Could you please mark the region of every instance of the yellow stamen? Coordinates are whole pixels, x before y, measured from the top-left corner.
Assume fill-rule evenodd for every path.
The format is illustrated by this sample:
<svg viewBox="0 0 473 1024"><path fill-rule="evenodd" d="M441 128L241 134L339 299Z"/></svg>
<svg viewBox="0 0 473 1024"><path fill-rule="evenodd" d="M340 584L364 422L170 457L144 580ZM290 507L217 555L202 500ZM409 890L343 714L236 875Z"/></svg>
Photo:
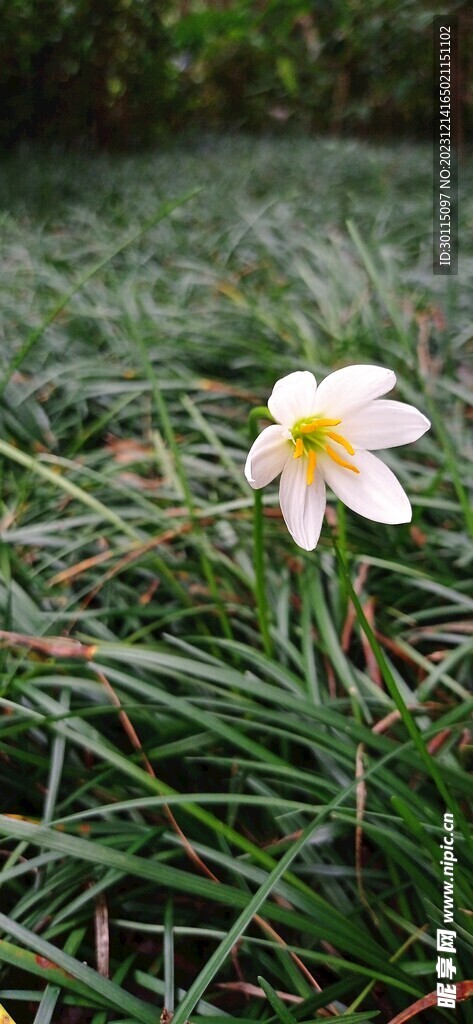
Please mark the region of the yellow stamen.
<svg viewBox="0 0 473 1024"><path fill-rule="evenodd" d="M331 446L325 444L325 450L332 460L339 465L358 474L359 474L359 470L354 466L343 459L337 454Z"/></svg>
<svg viewBox="0 0 473 1024"><path fill-rule="evenodd" d="M297 438L295 444L295 448L293 458L299 458L303 455L304 451L304 447L303 442L301 438Z"/></svg>
<svg viewBox="0 0 473 1024"><path fill-rule="evenodd" d="M345 449L347 453L353 456L356 452L350 442L341 435L334 432L328 431L326 435L334 441L338 443Z"/></svg>
<svg viewBox="0 0 473 1024"><path fill-rule="evenodd" d="M308 456L307 481L307 485L312 484L314 477L315 468L317 459L315 451L309 449Z"/></svg>
<svg viewBox="0 0 473 1024"><path fill-rule="evenodd" d="M309 423L303 423L300 427L300 432L305 434L312 433L324 428L338 425L342 421L339 419L335 419L319 418L321 419L316 419Z"/></svg>

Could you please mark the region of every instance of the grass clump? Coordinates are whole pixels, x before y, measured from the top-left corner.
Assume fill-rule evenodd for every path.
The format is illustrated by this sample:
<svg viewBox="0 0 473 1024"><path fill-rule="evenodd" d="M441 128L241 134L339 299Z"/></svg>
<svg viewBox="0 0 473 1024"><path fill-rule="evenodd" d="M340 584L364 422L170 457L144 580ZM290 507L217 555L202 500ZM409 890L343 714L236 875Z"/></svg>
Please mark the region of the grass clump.
<svg viewBox="0 0 473 1024"><path fill-rule="evenodd" d="M17 1021L97 1023L156 1021L163 1007L176 1018L302 1022L327 1013L353 1022L390 1021L436 988L436 929L443 926L443 878L439 852L445 812L454 815L457 1018L467 1021L471 948L471 557L471 459L467 431L470 410L471 298L463 286L472 264L472 225L466 195L459 278L431 278L429 156L421 149L376 150L353 143L207 138L194 146L134 159L10 158L0 195L6 268L2 280L5 375L1 415L2 505L0 604L3 611L1 772L3 789L1 955L4 962L0 998ZM251 495L241 472L248 445L246 421L250 407L265 402L275 380L295 368L312 369L318 378L350 361L392 366L398 376L397 395L430 415L434 429L414 446L385 456L412 498L413 523L399 527L379 526L330 504L319 548L311 558L294 548L281 521L274 488L264 493L267 592L272 655L264 653L255 610ZM198 195L167 210L163 206L199 185ZM428 1020L446 1020L445 1012L431 1006Z"/></svg>

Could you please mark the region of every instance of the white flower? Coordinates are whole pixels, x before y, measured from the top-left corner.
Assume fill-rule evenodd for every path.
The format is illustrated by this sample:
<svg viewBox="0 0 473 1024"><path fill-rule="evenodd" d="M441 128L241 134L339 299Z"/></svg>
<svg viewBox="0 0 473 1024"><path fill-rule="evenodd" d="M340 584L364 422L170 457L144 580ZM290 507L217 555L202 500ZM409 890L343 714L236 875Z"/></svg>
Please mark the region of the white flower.
<svg viewBox="0 0 473 1024"><path fill-rule="evenodd" d="M379 398L394 387L397 378L392 370L370 365L354 365L333 372L318 387L313 373L306 371L296 371L276 382L267 405L275 423L265 428L252 445L246 461L245 476L253 488L262 488L280 474L280 506L289 532L298 545L307 550L315 549L319 538L326 504L326 483L350 509L374 521L392 524L410 522L412 513L408 497L391 470L370 451L404 444L418 439L430 426L428 419L413 406Z"/></svg>

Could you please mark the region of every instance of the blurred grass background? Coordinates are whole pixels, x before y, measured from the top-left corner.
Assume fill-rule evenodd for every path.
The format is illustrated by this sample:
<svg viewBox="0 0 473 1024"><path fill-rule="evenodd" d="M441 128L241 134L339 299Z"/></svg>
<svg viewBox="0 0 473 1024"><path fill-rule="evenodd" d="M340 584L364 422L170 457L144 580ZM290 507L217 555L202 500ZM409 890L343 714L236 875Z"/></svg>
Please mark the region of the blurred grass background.
<svg viewBox="0 0 473 1024"><path fill-rule="evenodd" d="M3 790L1 1000L17 1022L146 1022L181 1002L177 1017L297 1022L329 1013L347 1021L390 1020L435 988L435 933L443 918L439 855L444 811L450 806L456 823L456 912L458 982L471 975L471 560L471 388L473 228L470 171L463 173L461 273L455 278L431 278L429 149L404 145L384 149L353 141L204 136L193 144L176 142L162 153L130 157L14 154L5 161L0 196L4 271L0 282L3 336L1 602L3 625L0 769ZM318 550L309 558L293 545L280 518L276 486L264 493L272 658L264 656L256 622L252 554L252 495L243 477L249 409L265 401L276 378L296 368L311 368L319 378L337 366L354 361L387 364L398 373L397 398L413 402L433 419L433 429L414 446L386 453L413 503L413 524L393 528L369 522L331 503ZM343 569L333 554L333 530L372 633L360 625ZM395 684L417 726L423 755L398 715L388 683ZM471 1019L468 1001L458 1004L456 1020ZM452 1011L429 1009L428 1020L447 1020ZM172 209L164 205L195 191Z"/></svg>
<svg viewBox="0 0 473 1024"><path fill-rule="evenodd" d="M471 1004L472 530L472 368L473 180L467 138L471 117L468 8L456 5L462 29L460 248L458 277L432 276L430 5L278 2L161 3L1 2L0 136L5 147L0 181L1 308L0 719L1 838L0 1001L17 1024L149 1024L186 1022L296 1024L337 1016L347 1023L473 1020ZM413 502L413 523L391 528L362 519L330 500L319 546L309 557L292 544L280 516L275 485L263 492L271 655L265 654L256 614L252 527L253 494L243 478L250 408L265 403L276 379L295 369L311 369L318 378L352 361L387 365L397 373L396 395L431 417L433 429L416 444L385 454ZM444 922L440 847L446 810L455 820L456 1011L417 1004L436 988L436 930Z"/></svg>

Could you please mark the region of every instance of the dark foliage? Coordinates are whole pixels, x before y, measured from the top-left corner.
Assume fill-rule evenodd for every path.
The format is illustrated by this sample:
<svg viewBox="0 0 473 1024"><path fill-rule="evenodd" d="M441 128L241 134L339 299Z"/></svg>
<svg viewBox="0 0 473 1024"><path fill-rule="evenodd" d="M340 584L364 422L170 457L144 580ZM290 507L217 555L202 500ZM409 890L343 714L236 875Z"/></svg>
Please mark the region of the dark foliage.
<svg viewBox="0 0 473 1024"><path fill-rule="evenodd" d="M340 0L328 5L319 0L98 0L0 0L0 141L9 146L25 139L125 149L154 143L164 134L194 124L201 128L232 127L258 131L275 128L346 135L393 137L403 134L426 140L430 133L432 101L432 17L440 11L435 0L366 0ZM473 24L466 8L452 1L440 9L443 17L459 12L462 43L462 80L467 83L471 61ZM460 96L464 135L473 117L466 84Z"/></svg>

